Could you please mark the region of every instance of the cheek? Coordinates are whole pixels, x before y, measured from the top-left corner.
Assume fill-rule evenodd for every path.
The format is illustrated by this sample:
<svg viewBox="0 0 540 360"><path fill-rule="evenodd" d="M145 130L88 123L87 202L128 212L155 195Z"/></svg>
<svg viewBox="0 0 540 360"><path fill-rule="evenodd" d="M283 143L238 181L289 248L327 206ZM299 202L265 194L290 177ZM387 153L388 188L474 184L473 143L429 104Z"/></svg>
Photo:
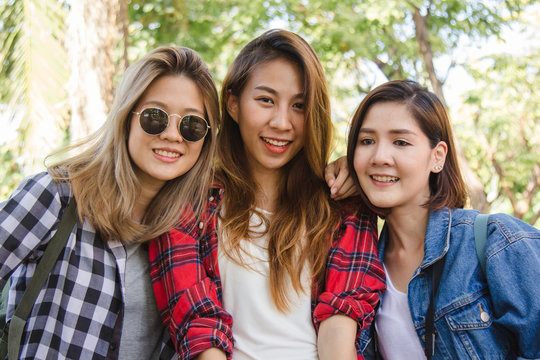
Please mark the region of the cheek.
<svg viewBox="0 0 540 360"><path fill-rule="evenodd" d="M190 145L189 152L190 154L189 161L188 165L190 169L199 161L202 153L203 147L203 141L199 142L201 143L191 144ZM211 164L208 165L211 166Z"/></svg>
<svg viewBox="0 0 540 360"><path fill-rule="evenodd" d="M358 178L360 179L360 176L363 172L365 168L365 163L366 159L364 159L365 153L361 148L357 146L355 150L354 155L353 162L354 170Z"/></svg>
<svg viewBox="0 0 540 360"><path fill-rule="evenodd" d="M128 135L127 143L128 153L131 158L133 158L133 154L136 150L136 146L138 142L136 131L133 127L133 123L130 127Z"/></svg>

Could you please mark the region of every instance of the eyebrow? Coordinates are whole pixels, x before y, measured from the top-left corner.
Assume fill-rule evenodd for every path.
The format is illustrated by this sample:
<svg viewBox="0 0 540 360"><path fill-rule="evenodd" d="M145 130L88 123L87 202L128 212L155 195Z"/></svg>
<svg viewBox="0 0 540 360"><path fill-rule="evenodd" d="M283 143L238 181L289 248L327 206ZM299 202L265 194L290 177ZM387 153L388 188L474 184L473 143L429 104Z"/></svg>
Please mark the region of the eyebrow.
<svg viewBox="0 0 540 360"><path fill-rule="evenodd" d="M413 131L406 129L391 129L389 132L392 134L408 134L415 135L417 134ZM374 133L377 132L373 129L366 128L362 128L358 131L361 133Z"/></svg>
<svg viewBox="0 0 540 360"><path fill-rule="evenodd" d="M277 95L277 91L274 89L270 87L264 85L260 85L253 88L256 90L262 90L270 93L274 95ZM298 93L293 96L293 98L298 98L303 99L304 97L304 93Z"/></svg>
<svg viewBox="0 0 540 360"><path fill-rule="evenodd" d="M151 105L159 107L162 109L166 109L168 106L164 103L159 101L153 100L145 102L141 105L144 107ZM194 108L189 107L183 109L185 114L195 114L204 116L204 112L201 112L201 110ZM173 113L169 114L172 115L172 114Z"/></svg>

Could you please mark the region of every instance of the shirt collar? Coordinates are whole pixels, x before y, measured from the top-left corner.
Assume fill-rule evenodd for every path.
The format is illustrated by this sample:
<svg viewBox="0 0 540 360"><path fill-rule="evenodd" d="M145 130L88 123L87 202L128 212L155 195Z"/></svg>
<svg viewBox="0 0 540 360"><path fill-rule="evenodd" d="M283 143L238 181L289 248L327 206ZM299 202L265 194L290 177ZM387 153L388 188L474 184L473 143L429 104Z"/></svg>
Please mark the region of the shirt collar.
<svg viewBox="0 0 540 360"><path fill-rule="evenodd" d="M449 247L450 237L450 232L452 221L452 211L446 207L438 210L433 210L429 212L428 223L425 236L424 253L424 258L420 266L423 269L431 265L447 253ZM387 225L385 224L380 234L378 248L378 253L380 261L383 262L385 245L388 239L388 234Z"/></svg>

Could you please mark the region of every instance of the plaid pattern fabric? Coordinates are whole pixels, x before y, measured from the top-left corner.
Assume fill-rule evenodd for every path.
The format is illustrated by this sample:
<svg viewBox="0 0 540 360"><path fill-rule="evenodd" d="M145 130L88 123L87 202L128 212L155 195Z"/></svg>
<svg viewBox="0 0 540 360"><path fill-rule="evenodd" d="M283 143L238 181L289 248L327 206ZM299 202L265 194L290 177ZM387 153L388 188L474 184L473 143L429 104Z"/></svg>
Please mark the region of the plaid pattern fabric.
<svg viewBox="0 0 540 360"><path fill-rule="evenodd" d="M91 225L86 221L76 225L71 233L66 246L39 295L29 317L23 336L20 352L20 359L114 359L118 357L123 318L123 284L126 262L126 253L120 241L103 241L95 232ZM45 246L58 228L60 218L70 199L71 191L69 183L55 183L47 172L26 178L8 200L0 204L0 286L4 284L11 275L12 280L6 318L11 319L15 308L35 270L37 262L43 254ZM177 356L169 338L168 344L162 346L162 359L171 359Z"/></svg>
<svg viewBox="0 0 540 360"><path fill-rule="evenodd" d="M200 222L192 221L183 223L160 237L159 241L151 242L149 250L152 281L159 309L164 322L168 325L171 336L181 359L192 359L206 349L214 347L224 350L230 360L233 349L232 318L222 307L222 290L219 275L217 250L218 244L216 229L218 205L224 192L220 189L213 188ZM360 329L367 329L374 318L375 308L379 301L380 293L385 290L384 271L376 252L376 226L375 217L351 212L342 216L336 239L329 253L325 289L315 289L312 293L313 322L316 328L325 319L335 314L344 314L356 320ZM359 330L356 345L359 359L363 359L360 348Z"/></svg>

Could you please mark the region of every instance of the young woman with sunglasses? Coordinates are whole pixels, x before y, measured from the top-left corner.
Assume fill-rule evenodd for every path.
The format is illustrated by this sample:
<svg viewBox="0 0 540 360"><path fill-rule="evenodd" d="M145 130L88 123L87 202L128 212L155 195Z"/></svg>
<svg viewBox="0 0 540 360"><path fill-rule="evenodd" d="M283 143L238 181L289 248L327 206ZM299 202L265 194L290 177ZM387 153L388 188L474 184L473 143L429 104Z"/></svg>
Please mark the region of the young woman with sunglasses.
<svg viewBox="0 0 540 360"><path fill-rule="evenodd" d="M332 126L324 72L315 52L307 42L296 34L282 30L270 30L247 44L234 61L223 84L221 125L218 137L217 186L209 199L201 222L185 222L151 245L152 275L160 309L182 359L226 359L361 359L357 351L361 348L360 330L369 327L383 286L384 273L375 253L376 225L373 216L357 213L330 199L323 175L330 151Z"/></svg>
<svg viewBox="0 0 540 360"><path fill-rule="evenodd" d="M167 231L186 213L200 213L211 177L215 147L216 122L219 115L218 96L210 72L199 56L190 49L178 47L162 47L153 51L127 69L116 90L116 95L109 114L103 126L87 139L67 149L78 153L49 167L46 172L28 177L0 208L0 286L11 278L7 316L9 321L49 240L55 232L70 199L75 197L79 221L71 231L66 245L34 305L22 337L19 354L20 358L45 359L147 359L157 355L162 359L176 358L175 351L161 322L150 282L147 242ZM189 211L183 208L190 203Z"/></svg>
<svg viewBox="0 0 540 360"><path fill-rule="evenodd" d="M466 188L459 169L451 126L444 106L435 95L411 80L389 82L372 90L362 101L353 117L349 135L347 156L349 169L354 169L353 176L361 191L361 197L375 212L386 220L380 236L379 256L386 269L388 287L381 301L373 328L380 352L385 359L539 359L540 352L540 231L516 218L502 214L489 215L487 223L481 227L488 232L484 250L476 250L474 224L478 211L462 209L466 201ZM369 338L374 332L365 329L363 336ZM485 260L485 269L480 265L479 256Z"/></svg>

